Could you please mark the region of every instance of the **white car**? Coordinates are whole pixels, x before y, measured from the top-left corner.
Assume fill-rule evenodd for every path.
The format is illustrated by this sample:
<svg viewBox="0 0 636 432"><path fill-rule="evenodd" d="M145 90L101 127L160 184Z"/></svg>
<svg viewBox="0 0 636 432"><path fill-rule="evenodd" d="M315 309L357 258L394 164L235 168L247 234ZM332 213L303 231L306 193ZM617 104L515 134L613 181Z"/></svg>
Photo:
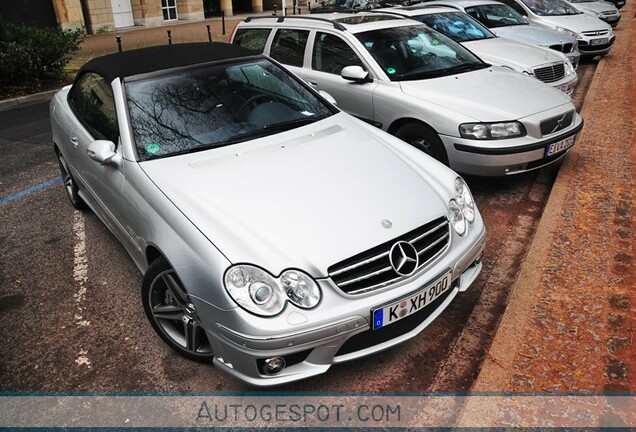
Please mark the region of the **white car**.
<svg viewBox="0 0 636 432"><path fill-rule="evenodd" d="M356 14L324 14L319 17L307 16L246 18L237 25L231 37L232 43L261 51L282 63L315 88L326 91L335 97L340 107L351 114L395 135L460 172L486 176L502 176L534 170L563 159L583 126L583 121L568 95L528 76L484 62L460 44L417 21L396 16L365 12Z"/></svg>
<svg viewBox="0 0 636 432"><path fill-rule="evenodd" d="M612 26L610 27L616 27L620 20L621 16L619 11L615 5L607 1L595 0L567 0L571 3L578 9L584 12L587 12L593 16L598 18L606 22Z"/></svg>
<svg viewBox="0 0 636 432"><path fill-rule="evenodd" d="M499 0L510 6L521 15L527 18L529 23L539 27L558 30L576 36L579 50L582 56L595 56L607 54L616 40L610 25L599 19L584 13L564 0Z"/></svg>
<svg viewBox="0 0 636 432"><path fill-rule="evenodd" d="M551 29L537 27L529 24L527 20L509 6L498 1L492 0L435 0L426 4L450 7L466 13L474 18L498 36L524 43L545 47L565 54L576 70L581 55L578 49L578 43L575 35Z"/></svg>
<svg viewBox="0 0 636 432"><path fill-rule="evenodd" d="M408 7L381 9L376 12L393 13L419 21L460 43L486 62L522 73L537 79L571 95L578 81L577 75L573 65L564 54L549 49L498 37L476 20L466 13L447 7L433 7L426 5L417 5Z"/></svg>

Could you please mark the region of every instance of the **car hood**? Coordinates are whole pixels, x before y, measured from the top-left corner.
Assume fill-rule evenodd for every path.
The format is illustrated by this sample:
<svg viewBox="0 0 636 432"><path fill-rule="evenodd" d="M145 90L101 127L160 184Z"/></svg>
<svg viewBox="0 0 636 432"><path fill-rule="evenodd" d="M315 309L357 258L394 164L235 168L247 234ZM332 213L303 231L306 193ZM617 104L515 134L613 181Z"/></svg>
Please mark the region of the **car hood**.
<svg viewBox="0 0 636 432"><path fill-rule="evenodd" d="M329 266L374 246L390 240L435 218L446 215L448 198L443 199L432 185L436 182L410 167L396 148L405 144L381 131L373 132L346 114L341 113L314 124L276 135L222 148L139 163L152 181L181 212L233 263L250 263L260 266L277 275L286 268L301 268L316 277L325 277ZM392 229L384 228L381 222L386 219L392 222ZM435 169L440 170L438 163L427 157Z"/></svg>
<svg viewBox="0 0 636 432"><path fill-rule="evenodd" d="M581 10L585 9L591 11L600 13L603 12L618 12L617 8L611 3L598 1L596 2L572 3L575 7Z"/></svg>
<svg viewBox="0 0 636 432"><path fill-rule="evenodd" d="M538 80L510 70L493 66L485 69L443 77L413 81L402 81L400 84L403 92L409 95L461 114L476 121L488 122L520 119L570 102L570 97Z"/></svg>
<svg viewBox="0 0 636 432"><path fill-rule="evenodd" d="M530 44L545 46L549 46L555 44L574 43L575 38L567 35L565 33L552 30L535 27L528 25L517 25L515 26L508 26L493 28L489 30L493 31L498 36Z"/></svg>
<svg viewBox="0 0 636 432"><path fill-rule="evenodd" d="M611 26L598 18L582 13L583 14L558 16L541 16L541 23L555 27L559 26L570 30L576 33L580 33L590 31L607 30L611 31Z"/></svg>
<svg viewBox="0 0 636 432"><path fill-rule="evenodd" d="M502 38L492 38L465 42L461 44L480 57L485 62L500 66L507 66L519 71L524 70L528 72L532 72L534 68L540 65L557 62L562 62L566 60L564 56L558 54L554 51L539 47Z"/></svg>

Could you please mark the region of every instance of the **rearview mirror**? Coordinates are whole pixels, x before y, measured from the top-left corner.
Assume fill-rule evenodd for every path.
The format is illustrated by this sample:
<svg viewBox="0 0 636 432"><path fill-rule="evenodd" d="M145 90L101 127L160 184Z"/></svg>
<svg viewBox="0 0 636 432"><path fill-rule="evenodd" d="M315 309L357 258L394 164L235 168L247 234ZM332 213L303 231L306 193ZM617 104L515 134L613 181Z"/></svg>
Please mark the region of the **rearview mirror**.
<svg viewBox="0 0 636 432"><path fill-rule="evenodd" d="M352 81L359 83L362 83L371 81L369 72L365 71L361 66L347 66L342 69L341 73L341 77L347 80Z"/></svg>
<svg viewBox="0 0 636 432"><path fill-rule="evenodd" d="M106 165L111 163L117 154L115 151L115 145L112 141L104 140L97 140L90 143L87 149L87 153L89 157L93 160L98 162L103 165Z"/></svg>

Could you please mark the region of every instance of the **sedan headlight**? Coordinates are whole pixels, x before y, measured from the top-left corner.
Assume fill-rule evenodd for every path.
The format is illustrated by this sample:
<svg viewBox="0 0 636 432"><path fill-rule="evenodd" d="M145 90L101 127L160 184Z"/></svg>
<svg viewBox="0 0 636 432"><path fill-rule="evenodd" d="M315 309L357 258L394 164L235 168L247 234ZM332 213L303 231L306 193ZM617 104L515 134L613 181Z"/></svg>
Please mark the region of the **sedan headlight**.
<svg viewBox="0 0 636 432"><path fill-rule="evenodd" d="M321 292L316 282L309 276L299 270L285 270L278 279L256 266L242 264L231 267L225 274L224 281L226 289L230 295L241 307L254 314L264 316L274 316L282 311L288 300L300 308L309 309L315 307L321 299Z"/></svg>
<svg viewBox="0 0 636 432"><path fill-rule="evenodd" d="M525 128L519 121L514 121L510 122L486 123L467 123L460 125L459 129L462 137L470 139L486 140L487 139L501 139L519 137L527 135Z"/></svg>
<svg viewBox="0 0 636 432"><path fill-rule="evenodd" d="M455 181L455 196L449 200L449 220L456 233L461 236L465 234L468 228L468 225L474 223L476 211L474 201L471 193L466 183L461 177L457 177Z"/></svg>

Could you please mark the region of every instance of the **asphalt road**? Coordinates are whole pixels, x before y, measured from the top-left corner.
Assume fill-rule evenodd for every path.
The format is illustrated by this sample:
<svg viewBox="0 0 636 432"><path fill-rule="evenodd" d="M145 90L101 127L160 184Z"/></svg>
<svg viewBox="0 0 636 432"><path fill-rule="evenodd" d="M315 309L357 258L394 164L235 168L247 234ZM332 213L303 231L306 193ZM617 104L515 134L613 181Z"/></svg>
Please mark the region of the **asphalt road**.
<svg viewBox="0 0 636 432"><path fill-rule="evenodd" d="M0 112L0 342L0 390L57 391L194 391L249 390L247 386L223 374L211 366L194 363L175 354L156 336L145 317L140 298L141 275L124 250L93 213L74 211L68 202L59 179L59 170L52 149L47 103L37 103ZM484 358L522 261L532 238L558 168L552 167L535 173L496 179L467 178L488 228L484 270L471 289L457 297L444 314L419 336L404 344L374 356L332 367L325 375L284 387L279 390L368 391L397 391L468 390ZM584 63L579 67L580 84L574 98L579 108L594 70L595 63Z"/></svg>

